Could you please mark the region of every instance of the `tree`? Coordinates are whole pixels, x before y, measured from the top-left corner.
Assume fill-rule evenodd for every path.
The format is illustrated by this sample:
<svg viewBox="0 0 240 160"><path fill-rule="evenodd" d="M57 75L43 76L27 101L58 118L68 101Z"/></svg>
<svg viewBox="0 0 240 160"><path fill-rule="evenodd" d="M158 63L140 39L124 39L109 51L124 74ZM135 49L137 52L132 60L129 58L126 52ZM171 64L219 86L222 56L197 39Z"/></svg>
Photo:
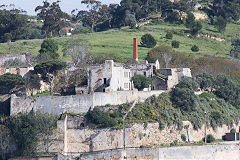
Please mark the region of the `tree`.
<svg viewBox="0 0 240 160"><path fill-rule="evenodd" d="M215 80L213 76L206 72L202 72L204 73L199 74L196 76L196 80L199 84L201 89L203 90L204 89L211 88L211 90L214 86Z"/></svg>
<svg viewBox="0 0 240 160"><path fill-rule="evenodd" d="M240 103L240 99L239 95L240 91L239 84L231 79L229 76L223 75L219 75L216 77L215 84L215 94L220 98L222 98L226 101L230 103L234 106L237 107L239 107Z"/></svg>
<svg viewBox="0 0 240 160"><path fill-rule="evenodd" d="M165 67L168 68L168 65L172 58L172 55L167 53L164 53L163 56L165 64Z"/></svg>
<svg viewBox="0 0 240 160"><path fill-rule="evenodd" d="M219 16L223 17L226 21L230 21L232 20L236 21L239 20L240 12L240 1L238 0L213 0L213 2L212 3L208 3L208 6L204 7L203 10L207 13L210 18L210 19L213 24L214 17L219 17Z"/></svg>
<svg viewBox="0 0 240 160"><path fill-rule="evenodd" d="M184 77L184 79L177 84L176 87L181 88L187 88L194 91L198 91L197 90L199 87L199 85L197 81L196 80L196 79L189 77Z"/></svg>
<svg viewBox="0 0 240 160"><path fill-rule="evenodd" d="M23 10L15 9L17 8L5 9L9 6L0 6L0 42L8 42L8 43L10 47L10 42L13 41L24 38L26 33L27 20L27 16ZM10 7L12 7L11 5Z"/></svg>
<svg viewBox="0 0 240 160"><path fill-rule="evenodd" d="M49 61L43 62L35 66L34 69L36 72L42 75L42 78L48 82L50 86L50 91L51 95L53 95L54 81L57 74L59 70L60 70L66 67L66 63L61 61L56 60L53 60Z"/></svg>
<svg viewBox="0 0 240 160"><path fill-rule="evenodd" d="M200 21L195 21L191 27L190 28L190 32L192 36L196 36L201 29L202 29L202 25Z"/></svg>
<svg viewBox="0 0 240 160"><path fill-rule="evenodd" d="M127 25L131 27L129 28L135 28L137 23L136 20L135 16L134 15L129 13L129 11L126 11L125 16L124 22L126 26Z"/></svg>
<svg viewBox="0 0 240 160"><path fill-rule="evenodd" d="M53 143L57 137L56 138L55 136L53 140L54 130L55 131L57 127L57 116L45 113L46 114L37 114L36 117L38 123L39 123L37 127L40 132L38 134L39 137L42 137L40 138L44 143L44 149L46 153L49 153L49 149L53 144ZM59 135L54 135L57 136ZM58 132L57 134L59 134Z"/></svg>
<svg viewBox="0 0 240 160"><path fill-rule="evenodd" d="M194 91L188 88L182 88L176 87L175 89L174 87L170 93L171 98L170 98L173 104L178 108L179 108L184 111L195 111L195 108L196 110L198 104L197 101L197 97L194 93Z"/></svg>
<svg viewBox="0 0 240 160"><path fill-rule="evenodd" d="M172 31L170 31L168 30L165 36L166 39L172 39L173 38L173 34Z"/></svg>
<svg viewBox="0 0 240 160"><path fill-rule="evenodd" d="M66 13L62 11L59 5L59 3L60 1L53 2L52 4L48 2L46 0L44 1L42 6L38 6L35 8L35 12L39 12L37 14L37 16L44 20L44 24L42 27L42 31L45 32L45 36L53 36L53 32L56 32L59 36L61 35L60 32L62 28L66 25L65 22L66 19L70 18Z"/></svg>
<svg viewBox="0 0 240 160"><path fill-rule="evenodd" d="M195 17L193 13L189 12L187 14L186 23L185 21L185 26L188 28L192 28L193 25L195 21Z"/></svg>
<svg viewBox="0 0 240 160"><path fill-rule="evenodd" d="M175 40L173 40L172 43L172 47L175 48L179 48L180 42Z"/></svg>
<svg viewBox="0 0 240 160"><path fill-rule="evenodd" d="M42 60L44 60L57 59L59 56L58 52L57 54L58 48L58 44L55 40L51 39L47 39L43 41L41 45L41 49L39 51L40 53L39 58Z"/></svg>
<svg viewBox="0 0 240 160"><path fill-rule="evenodd" d="M240 37L235 37L237 38L232 38L232 41L231 39L232 43L233 49L231 49L230 54L231 57L235 58L239 58L240 50Z"/></svg>
<svg viewBox="0 0 240 160"><path fill-rule="evenodd" d="M52 131L56 128L57 120L55 116L47 114L43 114L30 112L31 113L22 113L16 116L12 116L7 119L4 123L8 128L11 132L15 140L17 147L17 156L34 156L36 153L37 149L37 145L40 139L40 137L45 138L42 136L48 135L48 136L52 135Z"/></svg>
<svg viewBox="0 0 240 160"><path fill-rule="evenodd" d="M70 55L72 57L72 61L77 65L81 65L82 67L86 67L93 62L93 57L89 54L90 48L90 44L85 41L81 40L82 39L79 39L75 40L71 40L67 42L66 43L64 47L63 51L65 55Z"/></svg>
<svg viewBox="0 0 240 160"><path fill-rule="evenodd" d="M22 76L14 74L7 73L0 76L0 94L10 94L10 93L13 89L17 89L25 87L26 82L25 79L22 78Z"/></svg>
<svg viewBox="0 0 240 160"><path fill-rule="evenodd" d="M82 0L81 3L87 5L88 11L79 11L77 15L78 18L82 21L84 25L92 27L91 28L92 32L94 32L94 29L97 23L99 23L102 19L101 20L102 16L101 18L101 12L99 12L99 11L101 7L101 2L96 0Z"/></svg>
<svg viewBox="0 0 240 160"><path fill-rule="evenodd" d="M40 81L41 79L38 74L34 73L36 72L34 71L31 72L30 70L30 76L27 80L27 86L31 91L33 96L33 90L36 89L40 89L41 85Z"/></svg>
<svg viewBox="0 0 240 160"><path fill-rule="evenodd" d="M134 84L134 87L138 89L139 90L143 90L144 88L148 88L151 84L152 86L152 79L148 77L146 77L142 75L136 75L132 77L132 80Z"/></svg>
<svg viewBox="0 0 240 160"><path fill-rule="evenodd" d="M146 46L144 47L150 48L154 47L156 44L157 43L154 37L150 34L146 34L142 36L141 39L141 45Z"/></svg>
<svg viewBox="0 0 240 160"><path fill-rule="evenodd" d="M221 33L223 33L225 30L227 25L227 21L221 16L220 16L218 17L217 17L215 22L214 25L217 30Z"/></svg>
<svg viewBox="0 0 240 160"><path fill-rule="evenodd" d="M7 159L6 157L6 153L9 149L11 141L10 143L10 136L11 134L9 129L5 126L1 124L0 125L0 151L1 155L0 159L5 160L3 159Z"/></svg>
<svg viewBox="0 0 240 160"><path fill-rule="evenodd" d="M104 112L97 108L95 108L91 111L88 111L85 117L86 117L87 121L96 125L97 125L98 128L102 128L111 127L115 126L117 123L112 117L110 117L109 113Z"/></svg>
<svg viewBox="0 0 240 160"><path fill-rule="evenodd" d="M198 52L199 51L199 47L197 45L193 45L191 48L192 51L194 52Z"/></svg>

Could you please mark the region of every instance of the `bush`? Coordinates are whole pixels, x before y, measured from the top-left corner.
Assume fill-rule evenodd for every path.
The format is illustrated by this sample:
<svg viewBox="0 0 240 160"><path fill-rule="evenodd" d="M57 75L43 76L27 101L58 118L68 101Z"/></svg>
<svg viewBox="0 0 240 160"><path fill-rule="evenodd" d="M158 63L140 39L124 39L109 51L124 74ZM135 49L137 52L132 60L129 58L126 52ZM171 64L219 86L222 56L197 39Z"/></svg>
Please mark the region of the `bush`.
<svg viewBox="0 0 240 160"><path fill-rule="evenodd" d="M230 131L230 133L236 133L236 131L233 127Z"/></svg>
<svg viewBox="0 0 240 160"><path fill-rule="evenodd" d="M146 34L142 36L141 39L141 45L142 45L148 48L151 48L157 45L155 44L157 43L154 37L150 34Z"/></svg>
<svg viewBox="0 0 240 160"><path fill-rule="evenodd" d="M186 142L186 135L184 134L181 135L181 140L184 142Z"/></svg>
<svg viewBox="0 0 240 160"><path fill-rule="evenodd" d="M165 36L166 39L172 39L173 37L173 35L172 31L167 31L167 32Z"/></svg>
<svg viewBox="0 0 240 160"><path fill-rule="evenodd" d="M194 52L198 52L199 51L199 47L195 45L194 44L191 48L192 51Z"/></svg>
<svg viewBox="0 0 240 160"><path fill-rule="evenodd" d="M152 79L148 77L146 77L142 75L136 75L132 77L132 80L134 84L134 87L138 89L139 90L143 90L144 88L148 88L152 83Z"/></svg>
<svg viewBox="0 0 240 160"><path fill-rule="evenodd" d="M202 25L200 21L195 21L190 28L190 32L192 36L196 36L202 28Z"/></svg>
<svg viewBox="0 0 240 160"><path fill-rule="evenodd" d="M208 134L207 137L207 141L206 139L207 143L212 143L216 140L215 139L212 134ZM203 141L205 141L205 137L204 136Z"/></svg>
<svg viewBox="0 0 240 160"><path fill-rule="evenodd" d="M109 113L99 110L101 109L95 108L91 111L87 112L86 116L84 117L88 120L87 121L96 125L97 125L98 128L103 128L112 127L116 125L117 124L115 120L111 117L110 117Z"/></svg>
<svg viewBox="0 0 240 160"><path fill-rule="evenodd" d="M179 145L178 144L178 140L174 140L171 144L170 142L170 147L175 146Z"/></svg>
<svg viewBox="0 0 240 160"><path fill-rule="evenodd" d="M173 40L172 43L172 47L175 48L179 48L180 42L175 40Z"/></svg>
<svg viewBox="0 0 240 160"><path fill-rule="evenodd" d="M41 45L41 49L39 51L41 56L39 57L43 56L46 56L47 58L56 59L60 56L59 55L57 52L58 50L58 44L55 40L51 39L47 39L43 41Z"/></svg>
<svg viewBox="0 0 240 160"><path fill-rule="evenodd" d="M45 152L48 152L48 150L50 146L49 141L50 143L50 137L53 133L54 129L56 129L57 125L57 117L53 115L48 114L36 113L31 112L29 113L21 113L16 116L10 116L4 123L4 125L8 127L10 130L16 143L17 149L17 153L15 153L15 155L22 156L27 156L36 155L37 147L41 139L42 141L43 139Z"/></svg>

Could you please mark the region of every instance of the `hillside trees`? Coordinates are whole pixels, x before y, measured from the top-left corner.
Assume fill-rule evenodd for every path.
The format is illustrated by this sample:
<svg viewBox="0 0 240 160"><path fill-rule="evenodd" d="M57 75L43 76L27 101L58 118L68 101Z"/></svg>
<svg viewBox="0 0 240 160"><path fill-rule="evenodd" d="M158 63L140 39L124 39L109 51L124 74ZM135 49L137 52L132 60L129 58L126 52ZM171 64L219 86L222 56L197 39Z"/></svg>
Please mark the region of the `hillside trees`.
<svg viewBox="0 0 240 160"><path fill-rule="evenodd" d="M234 58L239 58L240 50L240 37L235 37L237 38L232 38L232 45L233 47L230 52L230 56Z"/></svg>
<svg viewBox="0 0 240 160"><path fill-rule="evenodd" d="M0 94L10 94L12 92L18 91L20 89L25 88L26 81L22 77L22 76L14 74L7 73L0 76Z"/></svg>
<svg viewBox="0 0 240 160"><path fill-rule="evenodd" d="M29 112L31 113L23 113L16 116L12 116L4 122L4 124L11 132L15 140L17 147L17 153L14 154L17 156L34 156L36 153L37 149L37 145L40 139L38 138L42 137L47 136L50 141L50 136L52 135L53 131L56 127L57 119L55 116L48 114L44 114Z"/></svg>
<svg viewBox="0 0 240 160"><path fill-rule="evenodd" d="M10 140L10 134L11 136L10 130L6 127L4 125L0 124L0 149L1 157L0 157L2 160L7 159L6 157L6 153L9 149L10 143L11 138Z"/></svg>
<svg viewBox="0 0 240 160"><path fill-rule="evenodd" d="M76 40L72 40L67 42L66 43L64 47L63 51L65 55L70 55L72 57L72 61L73 61L75 65L81 65L82 67L86 67L93 62L93 57L89 54L90 48L90 44L87 42L80 39Z"/></svg>
<svg viewBox="0 0 240 160"><path fill-rule="evenodd" d="M220 17L217 17L214 23L215 28L221 33L223 33L225 31L227 24L226 18L225 20L222 16L218 16Z"/></svg>
<svg viewBox="0 0 240 160"><path fill-rule="evenodd" d="M191 28L193 25L195 21L195 17L193 13L189 12L188 11L186 20L185 25L187 28Z"/></svg>
<svg viewBox="0 0 240 160"><path fill-rule="evenodd" d="M34 67L34 71L35 69L37 73L41 74L43 79L49 83L50 87L50 91L51 95L53 95L54 83L54 81L59 70L60 70L66 67L66 63L58 60L51 60L49 61L43 62L39 64Z"/></svg>
<svg viewBox="0 0 240 160"><path fill-rule="evenodd" d="M27 16L23 10L15 9L17 8L6 9L7 6L0 6L0 42L9 42L24 38L26 33L27 20Z"/></svg>
<svg viewBox="0 0 240 160"><path fill-rule="evenodd" d="M220 16L224 18L225 20L230 21L231 19L235 21L239 20L240 12L240 1L236 0L213 0L213 2L208 4L209 5L205 8L204 9L210 18L212 23L214 22L214 17L220 17Z"/></svg>
<svg viewBox="0 0 240 160"><path fill-rule="evenodd" d="M142 36L141 39L141 45L146 46L144 47L150 48L154 47L157 43L154 37L150 34L146 34Z"/></svg>
<svg viewBox="0 0 240 160"><path fill-rule="evenodd" d="M42 26L42 30L45 34L45 38L46 37L50 36L51 37L55 34L61 35L60 32L62 28L66 25L65 23L65 19L68 19L69 17L66 13L62 11L59 5L59 3L60 1L53 2L52 4L47 1L43 1L43 5L42 6L38 6L35 8L35 12L39 12L37 14L37 16L44 20L44 25Z"/></svg>
<svg viewBox="0 0 240 160"><path fill-rule="evenodd" d="M97 0L82 0L81 3L86 5L88 9L88 11L84 11L82 10L77 13L77 18L79 18L83 23L83 25L90 26L92 31L93 32L94 32L95 26L101 21L102 21L101 13L100 10L101 6L101 2Z"/></svg>
<svg viewBox="0 0 240 160"><path fill-rule="evenodd" d="M238 83L232 80L229 76L223 75L218 75L216 78L215 85L215 89L216 89L215 93L218 97L222 98L226 101L232 104L233 106L240 107L240 99L239 95L240 91L240 87Z"/></svg>
<svg viewBox="0 0 240 160"><path fill-rule="evenodd" d="M59 56L58 52L57 54L58 48L58 44L55 40L51 39L47 39L43 41L41 45L41 49L39 51L40 53L38 57L41 58L39 59L43 61L46 60L57 59Z"/></svg>

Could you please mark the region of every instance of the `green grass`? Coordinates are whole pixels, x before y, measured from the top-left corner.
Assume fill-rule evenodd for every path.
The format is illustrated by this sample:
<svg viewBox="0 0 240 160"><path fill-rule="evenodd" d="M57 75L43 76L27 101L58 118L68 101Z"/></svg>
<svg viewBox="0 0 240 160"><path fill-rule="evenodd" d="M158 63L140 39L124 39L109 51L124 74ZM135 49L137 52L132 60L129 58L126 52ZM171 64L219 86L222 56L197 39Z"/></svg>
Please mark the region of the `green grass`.
<svg viewBox="0 0 240 160"><path fill-rule="evenodd" d="M167 30L173 30L174 32L173 40L176 40L180 42L180 47L174 50L181 52L185 54L191 54L197 56L212 55L216 55L225 57L229 52L231 48L231 38L240 32L240 24L228 24L226 30L224 34L218 33L214 27L203 22L203 28L201 32L206 34L206 33L225 39L225 41L221 42L205 37L193 38L189 37L182 32L187 30L183 24L179 25L175 24L170 24L166 23L159 25L150 25L144 26L139 29L133 29L135 30L127 29L114 29L102 32L75 35L72 37L61 37L53 38L58 41L60 46L58 52L62 57L62 51L64 43L72 39L74 40L81 39L87 40L91 45L91 53L97 55L106 54L110 54L114 55L119 58L120 62L123 59L132 57L132 48L133 38L137 37L140 45L140 40L142 35L149 33L153 35L157 41L157 45L166 45L171 46L171 40L166 39L165 36ZM11 43L11 53L28 52L32 53L37 56L41 43L44 40L36 39L34 40L21 40ZM145 59L146 55L150 49L143 47L139 47L139 59ZM8 53L8 47L7 43L2 43L4 44L0 44L0 53ZM199 52L195 53L191 51L192 45L196 45L200 48ZM64 60L71 60L71 57L65 57Z"/></svg>

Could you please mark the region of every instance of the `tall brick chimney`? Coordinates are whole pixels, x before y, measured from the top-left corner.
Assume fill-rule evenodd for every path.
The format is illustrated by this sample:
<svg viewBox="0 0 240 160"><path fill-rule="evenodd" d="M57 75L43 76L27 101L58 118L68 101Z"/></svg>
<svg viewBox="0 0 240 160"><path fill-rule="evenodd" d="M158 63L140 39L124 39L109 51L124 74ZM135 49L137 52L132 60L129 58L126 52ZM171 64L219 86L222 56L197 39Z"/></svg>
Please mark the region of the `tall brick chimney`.
<svg viewBox="0 0 240 160"><path fill-rule="evenodd" d="M137 38L133 38L133 59L136 59L134 60L138 61L138 51Z"/></svg>

